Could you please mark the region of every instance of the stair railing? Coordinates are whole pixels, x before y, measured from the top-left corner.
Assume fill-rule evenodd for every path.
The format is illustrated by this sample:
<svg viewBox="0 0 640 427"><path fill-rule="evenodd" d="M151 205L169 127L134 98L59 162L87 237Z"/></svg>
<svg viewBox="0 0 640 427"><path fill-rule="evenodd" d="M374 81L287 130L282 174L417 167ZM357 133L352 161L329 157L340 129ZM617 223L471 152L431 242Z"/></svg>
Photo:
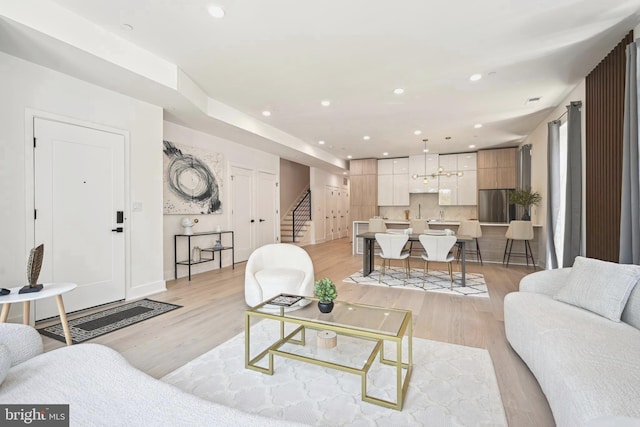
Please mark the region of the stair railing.
<svg viewBox="0 0 640 427"><path fill-rule="evenodd" d="M311 193L310 188L302 199L296 206L293 210L292 215L292 226L293 230L292 235L292 241L295 242L297 236L305 225L307 221L311 221Z"/></svg>

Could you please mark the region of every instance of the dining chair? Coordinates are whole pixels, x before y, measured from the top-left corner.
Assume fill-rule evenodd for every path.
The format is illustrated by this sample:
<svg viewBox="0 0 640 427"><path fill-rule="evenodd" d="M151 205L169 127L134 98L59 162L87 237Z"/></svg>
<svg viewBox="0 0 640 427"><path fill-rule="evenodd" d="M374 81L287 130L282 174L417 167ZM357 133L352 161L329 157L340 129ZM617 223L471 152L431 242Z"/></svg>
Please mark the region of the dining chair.
<svg viewBox="0 0 640 427"><path fill-rule="evenodd" d="M422 234L429 229L428 222L424 219L411 219L409 226L412 230L412 234ZM409 241L409 247L410 257L415 258L421 258L423 250L419 243L420 242Z"/></svg>
<svg viewBox="0 0 640 427"><path fill-rule="evenodd" d="M475 250L469 247L469 244L465 245L467 254L475 254L477 260L483 265L482 257L479 245L478 238L482 237L482 232L480 224L478 220L466 220L461 222L457 234L460 235L471 237L475 240ZM456 259L459 261L463 245L460 243L455 244L458 248Z"/></svg>
<svg viewBox="0 0 640 427"><path fill-rule="evenodd" d="M456 258L450 253L457 240L457 236L441 236L422 234L419 237L420 242L425 251L422 255L422 257L425 263L423 275L423 287L426 280L426 276L428 269L429 262L446 262L448 265L448 270L452 289L453 285L452 262Z"/></svg>
<svg viewBox="0 0 640 427"><path fill-rule="evenodd" d="M507 239L503 256L503 264L505 264L505 259L507 267L508 267L511 256L516 256L525 257L527 265L528 267L530 258L532 262L535 271L536 267L535 262L529 241L534 238L534 233L533 226L531 221L511 221L505 235L506 239ZM524 241L524 253L512 253L513 241Z"/></svg>
<svg viewBox="0 0 640 427"><path fill-rule="evenodd" d="M409 275L409 251L404 249L409 238L408 234L375 233L375 238L381 249L379 255L382 259L382 264L381 271L379 275L379 283L382 277L386 272L385 266L388 262L390 268L390 260L403 260L407 279Z"/></svg>

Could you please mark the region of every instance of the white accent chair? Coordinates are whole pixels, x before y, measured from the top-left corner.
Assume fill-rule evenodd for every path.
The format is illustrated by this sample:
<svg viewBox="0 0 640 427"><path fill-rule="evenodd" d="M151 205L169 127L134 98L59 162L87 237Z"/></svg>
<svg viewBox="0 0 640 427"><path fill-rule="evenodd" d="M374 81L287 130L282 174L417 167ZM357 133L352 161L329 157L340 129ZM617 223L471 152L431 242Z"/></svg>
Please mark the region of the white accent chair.
<svg viewBox="0 0 640 427"><path fill-rule="evenodd" d="M398 234L376 233L375 238L381 249L379 256L382 258L382 265L379 277L379 282L381 281L381 277L386 273L385 267L386 263L390 263L391 260L404 260L406 276L407 278L409 275L409 250L404 250L409 238L409 234Z"/></svg>
<svg viewBox="0 0 640 427"><path fill-rule="evenodd" d="M253 307L266 300L282 293L305 296L313 296L314 286L314 268L311 258L305 250L295 245L289 244L269 244L256 249L248 259L245 271L245 298L247 305ZM290 307L285 308L286 311L297 310L309 302L303 300ZM279 310L278 306L274 307L274 311Z"/></svg>
<svg viewBox="0 0 640 427"><path fill-rule="evenodd" d="M511 256L516 256L525 257L527 266L529 266L529 258L532 262L535 271L536 267L535 262L529 241L534 238L534 233L533 226L531 221L511 221L505 235L506 239L507 239L503 256L503 265L506 259L506 265L508 268ZM523 241L525 251L522 253L512 253L513 241Z"/></svg>
<svg viewBox="0 0 640 427"><path fill-rule="evenodd" d="M421 234L419 239L425 251L422 256L425 263L423 275L423 281L426 280L426 275L428 271L428 266L429 262L446 262L448 265L448 271L450 276L451 290L453 286L452 263L456 258L450 253L457 240L457 236L441 236Z"/></svg>

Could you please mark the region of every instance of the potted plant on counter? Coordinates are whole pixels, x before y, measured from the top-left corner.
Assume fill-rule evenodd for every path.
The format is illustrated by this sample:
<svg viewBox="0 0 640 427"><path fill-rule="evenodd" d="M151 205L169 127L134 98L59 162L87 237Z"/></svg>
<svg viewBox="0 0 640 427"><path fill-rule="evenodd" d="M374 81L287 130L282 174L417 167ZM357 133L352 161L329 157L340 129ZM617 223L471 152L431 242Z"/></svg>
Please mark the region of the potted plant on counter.
<svg viewBox="0 0 640 427"><path fill-rule="evenodd" d="M314 283L314 293L319 300L318 303L319 310L323 313L330 313L333 308L334 304L333 302L337 296L337 291L335 285L330 278L326 277L325 278L318 280Z"/></svg>
<svg viewBox="0 0 640 427"><path fill-rule="evenodd" d="M522 220L526 221L530 221L530 206L539 204L541 200L541 196L538 192L534 192L529 188L524 189L517 189L513 191L510 195L509 202L522 206L523 206L524 210Z"/></svg>

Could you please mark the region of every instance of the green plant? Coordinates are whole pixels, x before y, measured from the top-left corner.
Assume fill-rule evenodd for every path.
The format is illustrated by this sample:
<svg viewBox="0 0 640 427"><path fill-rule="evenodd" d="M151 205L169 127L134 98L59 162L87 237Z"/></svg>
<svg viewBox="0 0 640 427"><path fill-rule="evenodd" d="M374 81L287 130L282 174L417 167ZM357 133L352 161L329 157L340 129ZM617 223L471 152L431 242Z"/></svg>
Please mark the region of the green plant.
<svg viewBox="0 0 640 427"><path fill-rule="evenodd" d="M322 302L328 303L333 301L337 296L337 291L335 285L330 278L326 277L325 278L315 281L314 286L314 292L318 299Z"/></svg>
<svg viewBox="0 0 640 427"><path fill-rule="evenodd" d="M524 207L528 210L529 206L534 205L538 205L542 198L538 192L534 192L529 188L526 189L517 189L510 194L509 202L520 205Z"/></svg>

